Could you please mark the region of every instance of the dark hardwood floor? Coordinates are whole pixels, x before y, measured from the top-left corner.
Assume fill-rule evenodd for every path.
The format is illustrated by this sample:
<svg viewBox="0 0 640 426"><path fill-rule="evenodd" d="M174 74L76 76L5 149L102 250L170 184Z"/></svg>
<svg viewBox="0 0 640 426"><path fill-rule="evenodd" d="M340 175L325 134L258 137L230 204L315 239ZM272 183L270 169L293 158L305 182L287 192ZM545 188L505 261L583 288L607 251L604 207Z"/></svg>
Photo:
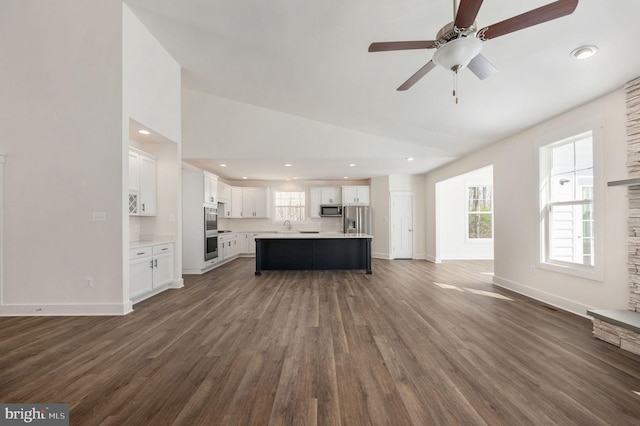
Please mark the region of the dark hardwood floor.
<svg viewBox="0 0 640 426"><path fill-rule="evenodd" d="M374 424L397 425L527 425L554 424L567 425L640 425L640 357L593 338L590 321L491 286L491 262L453 262L436 265L423 261L373 261L373 276L360 271L265 271L262 276L254 276L254 259L239 259L202 276L185 276L185 288L166 292L136 305L133 313L123 317L52 317L0 318L0 402L70 403L72 424L77 425L268 425L363 425Z"/></svg>

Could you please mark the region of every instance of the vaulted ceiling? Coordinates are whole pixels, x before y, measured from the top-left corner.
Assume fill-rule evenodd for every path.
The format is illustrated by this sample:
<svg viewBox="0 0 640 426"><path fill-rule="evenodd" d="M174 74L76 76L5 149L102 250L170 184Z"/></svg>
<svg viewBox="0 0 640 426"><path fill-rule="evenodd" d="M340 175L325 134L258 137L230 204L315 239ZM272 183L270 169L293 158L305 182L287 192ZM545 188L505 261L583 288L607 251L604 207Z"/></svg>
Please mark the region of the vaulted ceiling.
<svg viewBox="0 0 640 426"><path fill-rule="evenodd" d="M482 53L500 71L483 81L464 68L457 77L459 104L452 98L453 73L437 67L405 93L395 89L433 57L433 49L370 53L366 50L373 41L432 40L440 28L453 20L453 1L445 0L262 1L246 0L128 0L124 1L183 68L183 85L186 89L320 123L396 142L398 146L414 146L419 154L411 164L404 161L407 150L399 151L395 143L387 143L387 151L371 156L336 158L299 155L295 160L306 172L305 179L322 179L351 174L347 163L357 163L358 177L395 173L421 173L480 147L499 140L621 87L624 83L640 75L640 59L636 44L640 37L640 3L636 0L597 1L581 0L574 14L484 42ZM547 0L485 0L477 16L478 27L484 27L551 2ZM250 173L256 178L277 178L269 169L290 161L290 149L272 141L270 158L243 158L229 179ZM583 45L598 45L598 55L580 62L569 55L572 50ZM216 167L224 158L193 159L224 176L227 172Z"/></svg>

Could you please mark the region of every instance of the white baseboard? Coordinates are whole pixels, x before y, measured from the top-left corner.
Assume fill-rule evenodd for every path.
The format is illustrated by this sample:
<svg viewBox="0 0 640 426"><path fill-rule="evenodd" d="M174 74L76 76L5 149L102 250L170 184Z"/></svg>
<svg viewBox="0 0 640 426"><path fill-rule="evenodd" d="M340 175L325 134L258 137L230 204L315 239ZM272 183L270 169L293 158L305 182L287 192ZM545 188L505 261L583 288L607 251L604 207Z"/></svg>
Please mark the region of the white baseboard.
<svg viewBox="0 0 640 426"><path fill-rule="evenodd" d="M442 259L441 259L438 257L433 256L429 255L425 255L425 260L426 260L432 263L436 263L437 264L442 263Z"/></svg>
<svg viewBox="0 0 640 426"><path fill-rule="evenodd" d="M373 258L379 259L390 260L392 259L388 253L372 253L371 256Z"/></svg>
<svg viewBox="0 0 640 426"><path fill-rule="evenodd" d="M587 310L592 309L592 308L575 301L564 298L554 294L537 289L496 276L493 276L493 284L498 286L515 292L563 310L586 318L590 318L587 314Z"/></svg>
<svg viewBox="0 0 640 426"><path fill-rule="evenodd" d="M125 302L121 304L71 304L67 305L59 304L28 304L4 305L0 306L0 316L118 316L125 315L133 311L131 302Z"/></svg>
<svg viewBox="0 0 640 426"><path fill-rule="evenodd" d="M174 289L178 289L184 287L184 280L185 279L181 278L177 280L174 280L172 284L170 284L169 288Z"/></svg>

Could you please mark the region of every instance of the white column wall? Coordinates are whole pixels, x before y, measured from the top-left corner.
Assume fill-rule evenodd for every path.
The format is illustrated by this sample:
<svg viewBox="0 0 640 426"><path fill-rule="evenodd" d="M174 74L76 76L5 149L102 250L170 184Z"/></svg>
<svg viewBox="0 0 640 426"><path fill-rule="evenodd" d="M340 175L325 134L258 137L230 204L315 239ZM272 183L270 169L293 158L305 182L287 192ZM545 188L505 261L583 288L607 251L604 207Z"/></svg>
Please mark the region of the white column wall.
<svg viewBox="0 0 640 426"><path fill-rule="evenodd" d="M130 119L134 120L161 136L160 141L149 151L158 157L157 181L158 191L158 214L153 220L153 232L160 235L170 235L174 237L174 287L180 287L182 283L182 269L181 160L182 156L181 95L181 67L127 6L123 4L123 111L122 158L123 164L128 164L129 132ZM124 226L122 230L125 247L123 261L123 277L124 299L129 300L129 269L128 248L130 237L128 210L124 209L122 214ZM128 200L128 166L123 170L121 194L126 207ZM175 148L167 145L175 142Z"/></svg>

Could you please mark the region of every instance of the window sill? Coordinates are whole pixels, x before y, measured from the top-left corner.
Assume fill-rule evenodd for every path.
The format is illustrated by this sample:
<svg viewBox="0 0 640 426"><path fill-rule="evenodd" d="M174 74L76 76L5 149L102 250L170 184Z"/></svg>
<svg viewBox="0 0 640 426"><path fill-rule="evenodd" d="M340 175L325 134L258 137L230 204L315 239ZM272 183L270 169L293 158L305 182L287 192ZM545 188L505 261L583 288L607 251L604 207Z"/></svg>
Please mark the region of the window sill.
<svg viewBox="0 0 640 426"><path fill-rule="evenodd" d="M599 282L603 282L603 276L602 271L598 268L581 267L577 265L575 266L567 264L543 262L538 262L538 268L555 272L587 279Z"/></svg>

